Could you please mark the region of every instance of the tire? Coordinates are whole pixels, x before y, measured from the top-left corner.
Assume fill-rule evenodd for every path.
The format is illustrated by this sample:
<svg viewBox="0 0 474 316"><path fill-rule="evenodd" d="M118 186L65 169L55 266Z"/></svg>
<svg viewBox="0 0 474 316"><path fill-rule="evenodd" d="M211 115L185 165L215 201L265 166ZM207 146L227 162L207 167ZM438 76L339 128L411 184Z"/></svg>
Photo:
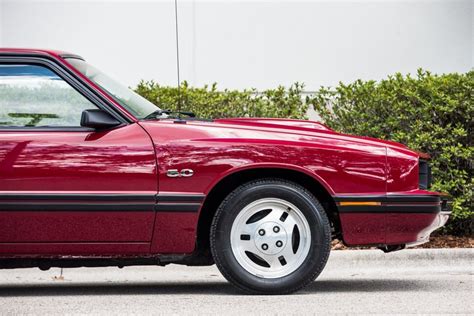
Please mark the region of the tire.
<svg viewBox="0 0 474 316"><path fill-rule="evenodd" d="M226 197L219 207L212 222L210 234L211 251L217 267L227 280L243 291L254 294L287 294L297 291L316 279L323 269L330 254L331 233L328 217L318 200L306 189L295 183L279 179L261 179L241 185Z"/></svg>

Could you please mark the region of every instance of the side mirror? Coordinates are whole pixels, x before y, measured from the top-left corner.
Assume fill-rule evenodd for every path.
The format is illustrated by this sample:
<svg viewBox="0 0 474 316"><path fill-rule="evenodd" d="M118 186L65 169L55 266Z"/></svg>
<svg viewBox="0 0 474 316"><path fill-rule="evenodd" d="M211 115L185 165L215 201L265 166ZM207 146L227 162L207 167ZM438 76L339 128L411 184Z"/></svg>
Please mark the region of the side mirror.
<svg viewBox="0 0 474 316"><path fill-rule="evenodd" d="M111 128L122 124L116 119L106 112L102 110L98 109L89 109L82 112L81 121L80 123L82 127L87 127L97 129L97 130Z"/></svg>

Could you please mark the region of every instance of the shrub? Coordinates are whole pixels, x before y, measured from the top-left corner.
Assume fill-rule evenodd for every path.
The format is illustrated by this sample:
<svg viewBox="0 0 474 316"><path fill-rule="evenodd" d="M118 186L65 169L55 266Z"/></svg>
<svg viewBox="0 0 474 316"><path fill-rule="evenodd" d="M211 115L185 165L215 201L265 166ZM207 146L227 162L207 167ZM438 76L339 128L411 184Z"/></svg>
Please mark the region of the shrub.
<svg viewBox="0 0 474 316"><path fill-rule="evenodd" d="M295 83L287 89L282 86L259 93L254 89L240 91L236 90L227 90L219 91L216 84L199 88L189 87L187 82L183 82L180 87L181 99L181 109L193 112L199 117L206 118L247 117L261 117L294 118L302 119L306 118L308 107L301 95L304 86L299 83ZM178 89L174 87L162 86L152 81L141 81L136 88L135 91L155 104L162 109L176 110L178 103Z"/></svg>
<svg viewBox="0 0 474 316"><path fill-rule="evenodd" d="M453 214L447 229L448 233L473 235L473 160L474 70L462 75L455 73L440 75L435 75L419 69L415 77L398 73L379 82L358 80L350 84L340 83L336 88L322 88L314 95L307 98L306 102L311 104L326 124L335 130L347 133L392 140L403 143L412 149L429 153L432 157L431 163L433 175L433 189L450 193L453 198Z"/></svg>

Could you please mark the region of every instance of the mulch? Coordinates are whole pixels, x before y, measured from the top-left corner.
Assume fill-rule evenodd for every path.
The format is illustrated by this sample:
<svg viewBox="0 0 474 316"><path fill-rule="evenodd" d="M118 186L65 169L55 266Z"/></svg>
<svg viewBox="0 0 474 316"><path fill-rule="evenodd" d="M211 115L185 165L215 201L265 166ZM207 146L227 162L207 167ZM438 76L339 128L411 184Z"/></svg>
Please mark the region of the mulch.
<svg viewBox="0 0 474 316"><path fill-rule="evenodd" d="M448 235L446 236L434 236L430 238L430 242L423 244L415 248L474 248L474 237L464 237L452 236Z"/></svg>
<svg viewBox="0 0 474 316"><path fill-rule="evenodd" d="M434 236L430 237L430 242L426 243L413 248L474 248L474 237L463 237L447 235L442 236ZM342 241L335 239L332 243L332 250L362 249L377 249L374 247L348 247L343 244Z"/></svg>

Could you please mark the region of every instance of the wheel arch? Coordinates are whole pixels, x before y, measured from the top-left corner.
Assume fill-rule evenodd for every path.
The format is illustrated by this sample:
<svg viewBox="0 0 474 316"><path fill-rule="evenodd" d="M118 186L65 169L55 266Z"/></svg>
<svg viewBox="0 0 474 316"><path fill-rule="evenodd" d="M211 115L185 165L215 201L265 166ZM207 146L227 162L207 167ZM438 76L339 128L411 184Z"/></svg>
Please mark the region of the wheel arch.
<svg viewBox="0 0 474 316"><path fill-rule="evenodd" d="M319 201L323 205L331 223L333 231L333 235L339 236L341 231L339 217L334 199L332 198L333 192L331 188L321 179L317 175L297 166L279 165L262 165L241 168L228 172L210 185L206 193L206 197L200 212L198 221L197 230L196 250L200 253L206 253L209 249L209 232L213 217L219 206L228 194L242 184L255 180L265 178L277 178L294 182L304 187L312 193Z"/></svg>

